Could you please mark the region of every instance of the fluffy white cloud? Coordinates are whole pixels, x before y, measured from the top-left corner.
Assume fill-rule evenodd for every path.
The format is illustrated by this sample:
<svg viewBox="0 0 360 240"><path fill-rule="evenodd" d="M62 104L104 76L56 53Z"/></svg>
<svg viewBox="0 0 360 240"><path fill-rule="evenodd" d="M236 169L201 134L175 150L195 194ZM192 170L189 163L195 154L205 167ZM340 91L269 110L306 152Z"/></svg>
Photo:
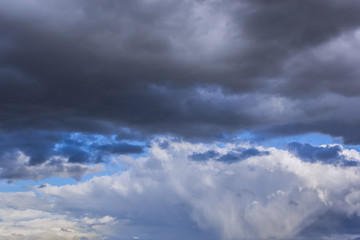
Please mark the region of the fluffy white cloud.
<svg viewBox="0 0 360 240"><path fill-rule="evenodd" d="M314 227L320 224L322 219L332 213L345 218L356 218L360 210L360 176L358 167L348 167L317 162L304 162L287 151L274 148L255 147L245 143L231 144L195 144L187 142L162 139L152 143L147 157L135 159L125 158L130 165L129 169L111 176L95 177L88 181L59 187L49 185L36 189L36 193L16 193L4 195L0 213L3 218L0 235L7 236L3 229L13 229L23 235L45 234L43 228L35 229L42 222L47 222L46 233L61 237L86 237L90 239L101 239L101 237L117 240L128 239L301 239L333 239L332 233L338 236L350 236L352 240L358 235L346 235L346 225L338 225L329 233L324 233ZM342 149L343 156L351 156L353 160L358 156L355 150ZM18 194L24 195L23 201L16 203L6 199L19 198ZM305 229L312 229L313 235L309 236L304 234ZM195 154L204 158L191 159ZM17 227L20 223L23 227L21 232Z"/></svg>
<svg viewBox="0 0 360 240"><path fill-rule="evenodd" d="M2 193L1 199L0 220L0 238L8 240L31 240L35 239L44 240L52 239L61 240L87 240L91 239L95 240L105 239L99 236L98 232L101 231L102 233L106 232L107 226L111 226L116 223L115 219L109 216L105 216L101 218L90 218L85 216L80 218L76 218L64 215L65 214L58 214L51 210L51 207L47 201L44 201L35 194L30 192L26 193Z"/></svg>

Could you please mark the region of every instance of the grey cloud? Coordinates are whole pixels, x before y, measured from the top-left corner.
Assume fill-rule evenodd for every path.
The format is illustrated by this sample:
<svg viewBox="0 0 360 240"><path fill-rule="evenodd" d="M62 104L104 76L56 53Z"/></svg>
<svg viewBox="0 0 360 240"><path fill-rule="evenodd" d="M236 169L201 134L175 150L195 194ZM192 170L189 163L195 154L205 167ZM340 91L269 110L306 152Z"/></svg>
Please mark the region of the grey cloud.
<svg viewBox="0 0 360 240"><path fill-rule="evenodd" d="M355 78L349 76L354 73L358 76L355 65L348 63L340 63L334 59L333 63L329 61L325 64L315 60L313 55L303 55L303 52L312 51L359 27L360 18L357 13L360 8L359 2L353 1L307 1L284 0L272 1L257 0L253 1L244 1L247 10L235 15L238 20L239 29L242 29L240 36L245 38L249 42L244 49L235 45L235 50L229 61L240 69L235 80L230 83L231 87L240 90L241 83L250 81L257 82L256 89L266 87L266 91L270 90L290 97L315 96L320 93L331 92L346 94L346 89L352 92L352 88L339 86L336 82L345 81L352 85L357 85ZM300 58L301 63L294 64L288 69L289 61L296 57ZM304 69L301 64L306 65L306 69L300 73L299 68ZM322 55L326 56L331 55L331 51ZM351 40L347 45L353 45ZM316 75L312 72L321 73ZM331 86L330 90L327 85Z"/></svg>
<svg viewBox="0 0 360 240"><path fill-rule="evenodd" d="M220 161L228 163L232 163L237 161L241 161L251 157L258 156L265 156L269 154L269 152L265 151L259 151L258 149L254 148L250 148L246 149L241 149L236 152L232 151L218 158L217 161Z"/></svg>
<svg viewBox="0 0 360 240"><path fill-rule="evenodd" d="M268 42L269 46L273 46L287 50L300 50L307 47L313 47L325 42L341 33L358 27L360 22L360 18L357 13L360 6L357 1L329 1L323 0L315 1L307 0L299 2L295 0L285 1L287 0L279 0L271 2L264 0L249 1L251 11L245 21L246 31L252 39L266 43Z"/></svg>
<svg viewBox="0 0 360 240"><path fill-rule="evenodd" d="M88 164L94 164L107 161L109 156L116 154L138 154L143 152L145 147L141 145L131 144L118 139L111 141L111 137L101 135L107 142L102 143L97 140L97 136L91 135L83 135L74 137L69 133L62 132L30 131L19 131L21 132L0 133L0 178L4 178L9 180L28 179L41 179L49 177L53 174L57 176L62 176L62 175L79 179L85 174L91 172L93 168Z"/></svg>
<svg viewBox="0 0 360 240"><path fill-rule="evenodd" d="M207 151L203 153L198 153L196 152L190 155L190 159L197 161L206 161L213 158L218 156L219 154L219 153L213 150L208 150L210 151Z"/></svg>
<svg viewBox="0 0 360 240"><path fill-rule="evenodd" d="M103 167L99 165L93 165L91 166L83 164L69 162L65 159L60 157L53 157L45 161L40 164L34 165L28 162L27 156L21 154L18 150L13 152L9 152L1 156L0 160L0 178L6 179L10 182L18 180L25 180L29 179L34 180L39 180L49 178L54 176L61 177L66 177L75 179L79 180L85 175L90 173L102 171Z"/></svg>
<svg viewBox="0 0 360 240"><path fill-rule="evenodd" d="M129 154L133 153L134 154L143 153L143 151L144 151L142 146L129 144L125 143L118 143L116 144L106 144L95 147L99 150L104 151L114 154Z"/></svg>
<svg viewBox="0 0 360 240"><path fill-rule="evenodd" d="M145 147L141 145L131 144L126 142L118 141L107 143L102 143L94 139L90 136L85 135L74 140L70 139L65 139L64 141L59 143L61 145L52 153L67 157L69 160L69 162L91 163L98 162L106 162L108 155L121 154L139 154L144 152Z"/></svg>
<svg viewBox="0 0 360 240"><path fill-rule="evenodd" d="M143 146L127 143L119 139L105 143L98 143L96 136L90 134L88 135L84 134L74 139L70 133L62 132L41 131L27 130L29 131L7 132L2 132L0 135L0 155L8 152L19 151L30 157L30 164L35 165L44 162L54 155L67 156L71 162L90 162L95 161L93 154L96 152L104 154L118 154L143 153ZM110 137L106 135L101 135L109 141ZM2 161L7 161L4 157Z"/></svg>
<svg viewBox="0 0 360 240"><path fill-rule="evenodd" d="M275 137L284 136L298 135L304 133L310 133L312 132L325 134L341 138L345 144L351 144L355 145L359 143L360 139L359 134L360 134L358 122L344 120L344 122L337 120L330 120L318 120L306 122L296 122L273 126L255 130L260 134L266 138L271 138ZM340 117L346 117L345 115ZM333 113L335 116L336 112Z"/></svg>
<svg viewBox="0 0 360 240"><path fill-rule="evenodd" d="M87 162L91 161L91 153L87 151L82 150L79 146L74 146L68 145L63 147L57 151L58 153L63 155L63 156L67 157L69 162Z"/></svg>
<svg viewBox="0 0 360 240"><path fill-rule="evenodd" d="M328 164L340 165L345 166L358 166L360 162L347 159L342 154L342 149L339 145L331 146L313 146L309 144L304 144L296 142L288 143L288 150L298 157L305 161L312 162L322 162Z"/></svg>
<svg viewBox="0 0 360 240"><path fill-rule="evenodd" d="M21 124L39 128L66 128L81 131L98 127L99 131L106 131L105 127L98 123L99 120L136 127L152 129L153 122L166 119L169 123L176 121L183 125L189 124L205 124L213 117L219 116L205 110L206 104L202 102L199 107L204 110L199 113L198 108L189 110L194 117L190 118L180 109L185 107L177 102L188 94L187 88L201 85L214 84L226 89L236 90L240 92L252 92L268 88L269 69L279 69L286 59L307 46L316 46L340 34L357 26L360 21L357 13L359 6L356 2L322 1L277 1L270 4L265 1L244 1L247 6L243 7L235 1L226 1L226 8L207 1L180 1L173 5L162 1L155 2L127 1L120 3L113 1L99 4L93 1L84 1L60 3L53 1L48 2L36 1L35 4L43 4L43 11L31 5L27 15L21 15L24 7L5 1L1 19L2 25L3 39L11 43L13 47L3 48L1 60L3 78L1 82L2 116L4 127L17 126ZM192 47L201 37L196 31L212 32L200 18L217 17L229 24L214 29L220 31L225 29L224 38L233 45L231 53L239 56L229 64L225 58L221 57L214 62L204 62L196 57L201 54L201 47ZM183 92L169 96L157 96L149 86L153 84L163 86L165 91L169 88L185 88ZM182 56L181 47L177 45L185 41L183 48L188 49L193 52L189 59ZM224 125L227 119L231 119L231 111L225 110L221 120L216 125ZM174 131L174 125L168 129L157 126L158 132ZM238 41L239 34L246 40L250 40L249 46ZM227 53L229 47L220 44L219 48ZM237 117L237 122L247 122L246 118ZM197 98L187 100L191 104L197 104ZM199 16L194 13L194 9L199 9ZM226 68L220 69L216 67L223 64ZM218 58L216 53L209 58ZM246 74L251 70L255 74ZM340 16L338 20L332 16ZM281 78L280 72L277 77Z"/></svg>
<svg viewBox="0 0 360 240"><path fill-rule="evenodd" d="M312 224L308 227L302 230L299 235L304 237L304 239L318 239L324 237L324 233L329 236L333 234L347 234L356 235L360 234L360 231L358 227L360 222L360 218L355 214L349 215L343 214L345 213L330 211L328 211L323 214ZM355 240L359 238L355 238Z"/></svg>
<svg viewBox="0 0 360 240"><path fill-rule="evenodd" d="M288 144L288 146L289 150L299 157L307 161L313 162L314 161L324 161L322 162L337 160L341 160L341 154L340 156L341 148L338 146L329 146L321 147L313 146L309 144L303 144L295 142L293 142Z"/></svg>
<svg viewBox="0 0 360 240"><path fill-rule="evenodd" d="M92 134L117 134L123 138L147 139L151 134L170 134L191 138L216 138L223 133L235 133L245 130L280 136L314 132L319 132L344 138L344 142L358 144L360 134L356 134L358 116L351 107L359 93L358 74L354 49L358 49L356 32L360 24L360 4L356 1L323 0L313 1L278 0L211 1L122 1L47 1L39 0L28 2L6 0L0 3L0 127L8 139L21 132L24 143L20 143L22 151L31 156L31 163L41 163L51 154L50 147L63 138L58 133L82 132ZM72 162L83 162L92 157L80 146L67 146L62 150ZM36 143L27 131L53 135L56 139L42 140ZM106 152L141 152L141 148L107 147ZM336 101L338 95L343 97L343 102ZM320 101L324 96L333 101ZM347 46L343 49L334 51L340 46ZM348 119L355 114L355 120ZM339 63L338 58L345 60Z"/></svg>
<svg viewBox="0 0 360 240"><path fill-rule="evenodd" d="M26 155L30 156L30 161L29 163L33 165L39 163L45 162L49 158L53 152L53 149L56 142L60 142L64 138L69 137L69 134L57 132L35 131L20 131L18 132L0 132L0 139L1 137L0 146L0 155L4 155L8 152L12 152L21 151ZM1 162L7 162L6 157L0 157Z"/></svg>
<svg viewBox="0 0 360 240"><path fill-rule="evenodd" d="M205 152L201 153L195 152L190 155L189 156L190 159L196 161L205 161L213 159L214 160L227 163L232 163L248 159L248 158L256 156L265 156L269 154L269 152L267 151L259 151L258 149L254 148L249 148L245 149L241 148L239 149L235 149L231 150L224 154L220 154L220 153L214 150L209 150Z"/></svg>

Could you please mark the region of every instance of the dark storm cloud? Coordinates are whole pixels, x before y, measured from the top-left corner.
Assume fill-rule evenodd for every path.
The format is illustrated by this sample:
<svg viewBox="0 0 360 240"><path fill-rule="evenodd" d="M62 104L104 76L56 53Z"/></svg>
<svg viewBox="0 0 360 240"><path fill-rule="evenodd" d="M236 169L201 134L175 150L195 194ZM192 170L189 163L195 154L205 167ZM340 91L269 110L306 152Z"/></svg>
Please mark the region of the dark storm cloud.
<svg viewBox="0 0 360 240"><path fill-rule="evenodd" d="M213 158L218 156L219 154L218 152L213 150L208 150L210 151L207 151L203 153L198 153L196 152L189 156L190 158L191 159L197 161L206 161Z"/></svg>
<svg viewBox="0 0 360 240"><path fill-rule="evenodd" d="M18 180L26 180L24 179L39 180L49 178L54 176L71 178L79 180L85 175L94 172L98 172L104 169L98 165L92 166L83 164L75 163L70 163L64 159L56 157L53 157L40 164L34 165L30 164L24 156L19 152L11 151L13 152L7 152L0 156L0 179L6 179L10 182Z"/></svg>
<svg viewBox="0 0 360 240"><path fill-rule="evenodd" d="M341 154L340 156L341 148L338 146L331 146L319 147L313 146L309 144L302 144L297 142L293 142L288 144L288 149L292 152L297 156L307 161L313 162L317 161L330 162L336 160L341 160Z"/></svg>
<svg viewBox="0 0 360 240"><path fill-rule="evenodd" d="M298 157L305 161L312 162L320 162L328 164L340 165L345 166L358 166L358 162L356 161L346 159L343 155L341 155L342 150L339 145L329 146L313 146L309 144L304 144L296 142L288 143L288 148L290 152L291 152Z"/></svg>
<svg viewBox="0 0 360 240"><path fill-rule="evenodd" d="M142 1L138 0L118 1L47 1L39 0L33 1L7 0L0 2L0 128L10 136L24 131L22 150L31 156L31 163L41 162L52 153L48 149L60 138L54 133L63 132L78 132L104 134L117 134L125 138L145 138L152 134L173 134L184 137L215 137L244 130L271 129L267 131L281 136L288 126L292 127L286 134L313 132L320 132L344 138L344 142L359 143L359 139L351 132L360 116L351 109L351 104L359 102L359 84L355 50L359 50L357 29L360 25L360 5L358 1L321 0L313 1L278 0L274 1L257 0L253 1ZM62 149L72 162L83 162L89 158L87 151L78 146L67 146ZM53 133L57 140L32 141L33 136L26 135L27 131ZM142 149L118 149L112 145L108 151L118 151L140 152ZM336 102L336 96L343 96L342 103ZM347 120L355 113L354 121ZM40 145L45 146L42 151L38 151ZM318 99L328 98L326 102ZM298 125L305 127L294 129ZM326 121L325 125L318 124Z"/></svg>
<svg viewBox="0 0 360 240"><path fill-rule="evenodd" d="M113 143L100 145L98 144L93 144L89 146L87 142L78 142L74 141L70 143L68 142L63 144L63 146L58 149L55 153L67 157L69 162L85 163L94 162L101 162L106 161L106 157L113 154L139 154L144 152L143 146L130 144L126 143Z"/></svg>
<svg viewBox="0 0 360 240"><path fill-rule="evenodd" d="M131 154L142 153L143 151L143 147L137 145L133 145L125 143L119 143L115 144L107 144L98 146L97 149L103 151L108 152L114 154Z"/></svg>
<svg viewBox="0 0 360 240"><path fill-rule="evenodd" d="M57 152L67 157L69 162L86 162L90 161L91 157L91 153L90 153L87 151L81 149L81 146L77 146L67 145L63 147Z"/></svg>
<svg viewBox="0 0 360 240"><path fill-rule="evenodd" d="M251 157L258 156L265 156L269 154L269 152L267 151L259 151L258 149L254 148L250 148L246 149L239 149L233 150L219 156L220 154L219 152L212 150L207 151L203 153L194 152L194 153L189 156L190 159L196 161L207 161L213 159L217 161L228 163L233 163L239 161L245 160Z"/></svg>
<svg viewBox="0 0 360 240"><path fill-rule="evenodd" d="M25 155L30 156L30 164L32 165L44 162L52 155L55 143L60 142L64 138L69 137L69 135L64 133L47 132L39 131L23 131L19 132L14 132L8 133L0 132L0 155L4 155L8 152L15 152L20 151L24 153ZM6 161L6 158L2 157L0 162Z"/></svg>
<svg viewBox="0 0 360 240"><path fill-rule="evenodd" d="M239 36L247 40L244 46L234 45L235 52L226 59L237 69L235 77L229 82L225 81L220 85L241 91L243 85L251 85L257 89L265 88L263 91L273 91L290 97L315 96L320 93L335 92L340 94L351 95L358 94L360 87L356 80L356 66L348 62L339 62L339 57L332 59L328 57L324 59L312 52L359 27L360 19L358 13L360 5L357 1L330 1L322 0L312 1L280 0L274 1L257 0L253 1L242 1L246 6L246 12L241 10L233 16L239 27ZM339 85L339 81L345 81L356 89L347 86ZM358 41L349 37L347 41ZM336 55L332 51L329 55Z"/></svg>
<svg viewBox="0 0 360 240"><path fill-rule="evenodd" d="M120 154L139 154L144 152L144 146L129 143L121 141L112 141L104 143L99 140L95 137L91 135L84 135L65 139L61 142L58 143L58 147L51 153L54 155L59 155L68 158L68 162L84 163L101 162L106 161L109 155Z"/></svg>
<svg viewBox="0 0 360 240"><path fill-rule="evenodd" d="M219 161L227 163L231 163L239 161L245 160L248 158L256 156L264 156L269 154L269 152L265 151L259 151L258 149L254 148L251 148L247 149L241 149L235 152L235 151L228 152L228 153L218 158L217 161Z"/></svg>
<svg viewBox="0 0 360 240"><path fill-rule="evenodd" d="M257 132L265 137L274 137L285 136L298 135L305 132L314 132L318 133L327 134L336 137L342 137L345 144L351 144L355 145L360 143L360 126L357 120L357 116L356 112L352 112L350 116L354 118L349 121L347 119L342 122L338 120L317 120L305 123L301 122L297 122L286 124L273 126L266 128L258 129Z"/></svg>
<svg viewBox="0 0 360 240"><path fill-rule="evenodd" d="M114 154L138 154L144 152L144 146L132 144L119 140L115 140L109 141L109 137L103 136L108 142L102 142L97 140L96 136L90 135L73 136L69 133L57 132L35 131L21 131L19 132L8 132L0 134L0 178L4 178L12 180L21 179L39 179L49 177L53 174L69 176L78 179L84 174L89 172L85 164L103 162L107 161L108 157ZM59 156L66 159L58 160ZM25 160L28 156L29 160Z"/></svg>

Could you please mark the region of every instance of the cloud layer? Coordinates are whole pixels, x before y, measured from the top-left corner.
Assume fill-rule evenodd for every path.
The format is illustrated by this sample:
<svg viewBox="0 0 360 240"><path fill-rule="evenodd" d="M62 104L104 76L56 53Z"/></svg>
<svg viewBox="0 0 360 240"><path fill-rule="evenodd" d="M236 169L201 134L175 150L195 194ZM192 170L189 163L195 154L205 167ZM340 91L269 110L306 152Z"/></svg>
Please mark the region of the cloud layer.
<svg viewBox="0 0 360 240"><path fill-rule="evenodd" d="M344 144L360 144L360 88L359 77L360 3L355 0L222 0L106 0L102 1L90 0L5 0L0 2L0 178L8 181L45 179L54 176L81 179L84 175L105 170L109 162L122 164L123 171L107 176L95 177L72 185L58 186L42 184L25 193L0 193L0 238L12 240L54 239L79 240L177 239L268 240L272 239L301 240L359 240L360 153L337 144L314 146L304 143L289 143L283 150L240 142L238 136L246 131L256 140L292 136L307 133L325 134L341 139Z"/></svg>
<svg viewBox="0 0 360 240"><path fill-rule="evenodd" d="M61 220L64 226L61 231L50 233L60 236L68 228L74 229L71 236L81 236L83 229L88 229L88 239L101 239L100 237L117 240L128 239L226 239L331 239L336 236L340 239L354 239L360 236L360 232L356 226L359 221L359 197L360 191L358 167L303 161L288 151L251 145L245 143L231 144L197 144L167 139L167 147L163 148L164 139L152 143L149 156L137 159L123 158L132 165L128 170L109 176L95 177L87 181L72 185L58 186L44 185L36 189L37 195L30 193L2 193L2 212L6 212L8 208L16 209L11 212L16 215L10 222L6 221L11 230L23 221L23 235L27 237L40 230L35 228L32 221L50 218L49 224ZM190 156L215 150L219 156L225 156L239 149L257 149L261 152L266 151L267 155L254 155L242 160L229 163L210 158L202 161L194 161ZM359 151L342 149L338 152L347 159L359 162ZM41 216L34 215L24 216L29 211L37 211ZM10 198L19 198L21 195L23 200L13 202ZM98 223L103 227L94 227Z"/></svg>
<svg viewBox="0 0 360 240"><path fill-rule="evenodd" d="M169 133L189 137L200 136L213 137L224 132L230 133L253 129L270 134L267 136L317 132L342 137L346 143L359 143L358 134L353 134L354 129L358 129L359 115L354 109L359 105L358 63L359 17L360 4L356 1L288 1L280 0L270 3L264 0L248 1L198 1L182 0L175 3L164 0L118 2L111 0L101 3L97 1L47 1L37 0L25 2L17 1L1 1L0 76L1 128L7 131L29 129L56 131L121 134L121 128L127 127L145 134Z"/></svg>

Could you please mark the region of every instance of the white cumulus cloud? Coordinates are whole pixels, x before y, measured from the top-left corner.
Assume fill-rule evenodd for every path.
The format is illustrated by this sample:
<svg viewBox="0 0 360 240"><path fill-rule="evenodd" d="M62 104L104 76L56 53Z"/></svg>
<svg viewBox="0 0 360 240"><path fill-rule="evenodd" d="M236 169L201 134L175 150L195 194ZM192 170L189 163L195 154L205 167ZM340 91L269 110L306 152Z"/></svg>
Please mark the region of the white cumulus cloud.
<svg viewBox="0 0 360 240"><path fill-rule="evenodd" d="M230 144L223 143L201 144L164 139L153 142L146 157L130 160L128 156L126 160L130 165L129 169L110 176L95 177L87 181L72 185L58 186L47 185L28 193L3 194L1 213L2 218L0 236L10 236L4 229L12 229L23 236L39 236L46 233L62 237L87 237L87 239L185 239L257 239L331 239L335 236L356 238L355 232L347 233L347 224L339 224L332 228L332 232L323 233L319 227L327 216L337 216L330 220L335 222L339 219L351 219L355 222L360 210L360 179L359 168L355 166L349 167L318 162L304 162L287 151L250 145L246 143ZM342 148L343 156L356 157L356 151ZM19 199L21 194L25 196L22 202L14 203L9 199L14 198ZM195 160L190 157L194 155L210 157L207 159ZM225 156L239 157L227 162ZM168 141L168 145L161 142Z"/></svg>

